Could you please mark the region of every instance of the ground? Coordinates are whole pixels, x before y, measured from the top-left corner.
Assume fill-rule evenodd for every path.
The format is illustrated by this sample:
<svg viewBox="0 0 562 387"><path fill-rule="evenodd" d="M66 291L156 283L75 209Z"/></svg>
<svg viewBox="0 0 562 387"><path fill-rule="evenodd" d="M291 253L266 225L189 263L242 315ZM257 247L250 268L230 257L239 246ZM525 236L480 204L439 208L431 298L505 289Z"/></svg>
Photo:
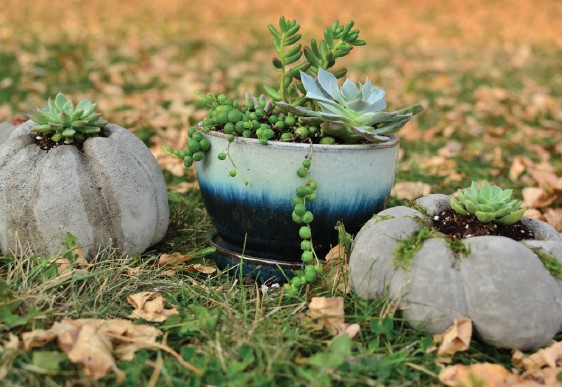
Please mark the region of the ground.
<svg viewBox="0 0 562 387"><path fill-rule="evenodd" d="M482 1L385 0L370 2L351 0L344 3L288 0L283 2L165 1L60 1L30 0L25 3L3 1L0 19L0 121L22 116L60 91L75 99L92 98L107 120L130 129L150 147L163 168L170 191L172 223L166 240L137 260L124 261L116 256L70 276L59 274L52 257L3 257L0 263L0 294L10 295L10 309L0 303L0 316L22 317L0 325L0 341L8 342L11 335L48 327L64 318L127 318L132 310L126 297L141 290L162 293L168 306L177 308L181 313L163 323L151 323L163 332L168 345L206 373L204 377L197 376L162 349L144 349L130 361L119 361L116 366L126 373L125 384L173 385L177 384L256 385L312 383L343 385L422 385L438 384L435 354L426 352L432 340L407 328L387 300L363 301L350 294L345 297L346 322L359 324L362 332L351 343L332 342L330 333L306 330L297 316L305 312L311 296L337 296L337 289L315 287L294 300L283 300L275 289L264 291L259 285L218 273L210 274L158 266L159 256L176 252L188 257L201 250L212 228L202 205L194 174L162 151L162 145L184 147L187 129L201 119L205 113L195 102L197 93L225 93L240 98L248 91L260 93L260 84L275 84L277 75L271 70L272 49L266 24L276 23L280 14L299 21L304 39L322 38L321 29L336 20L344 23L352 19L367 43L343 60L353 82L367 78L385 90L390 109L422 102L426 109L400 132L401 152L396 188L388 205L402 204L421 193L451 193L477 180L515 189L531 216L546 220L562 232L562 23L562 2L553 0ZM29 352L10 352L0 344L0 377L15 385L90 383L80 368L70 363L55 344ZM454 363L491 362L511 367L511 353L474 342L468 351L454 356ZM61 360L49 369L41 359L43 351ZM92 383L109 386L116 381L114 372ZM212 265L197 257L193 262Z"/></svg>

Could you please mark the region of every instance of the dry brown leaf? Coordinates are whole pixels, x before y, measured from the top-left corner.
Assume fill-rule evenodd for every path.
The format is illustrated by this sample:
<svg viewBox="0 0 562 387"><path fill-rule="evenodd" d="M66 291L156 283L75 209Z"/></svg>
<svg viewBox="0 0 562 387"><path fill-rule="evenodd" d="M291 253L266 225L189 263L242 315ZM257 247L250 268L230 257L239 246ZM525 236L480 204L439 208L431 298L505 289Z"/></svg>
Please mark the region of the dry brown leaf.
<svg viewBox="0 0 562 387"><path fill-rule="evenodd" d="M97 380L113 370L117 373L118 380L123 377L122 372L117 369L114 354L117 354L119 359L131 360L138 349L145 348L159 347L162 345L156 343L156 338L162 334L157 328L144 325L135 325L131 321L119 319L108 320L92 319L84 319L78 320L66 319L60 322L56 322L49 330L37 330L22 334L22 341L24 350L45 345L49 341L56 338L60 349L68 354L69 360L76 364L82 364L85 374Z"/></svg>
<svg viewBox="0 0 562 387"><path fill-rule="evenodd" d="M0 359L2 358L7 359L13 356L15 357L17 352L19 351L19 340L17 336L12 333L8 333L7 341L0 342ZM0 361L0 381L8 374L8 372L11 368L11 363L8 361Z"/></svg>
<svg viewBox="0 0 562 387"><path fill-rule="evenodd" d="M212 274L216 272L218 270L214 267L206 266L202 264L191 264L186 266L186 270L193 272L205 274Z"/></svg>
<svg viewBox="0 0 562 387"><path fill-rule="evenodd" d="M313 330L326 330L333 335L336 336L346 333L353 339L359 332L361 327L357 324L349 324L345 323L344 306L344 301L343 297L313 297L309 305L309 312L305 315L301 315L301 320L306 328Z"/></svg>
<svg viewBox="0 0 562 387"><path fill-rule="evenodd" d="M348 275L349 271L349 257L345 252L345 248L341 243L331 249L325 257L326 263L324 266L324 277L326 281L325 284L328 289L335 289L340 293L345 295L351 293L352 290Z"/></svg>
<svg viewBox="0 0 562 387"><path fill-rule="evenodd" d="M459 142L455 140L450 140L446 145L438 150L438 155L445 157L453 157L457 156L463 152L463 145Z"/></svg>
<svg viewBox="0 0 562 387"><path fill-rule="evenodd" d="M556 377L562 370L562 342L554 342L551 346L539 350L535 353L528 356L519 351L514 351L512 358L513 364L524 372L525 379L532 380L548 386L562 385L562 382L557 381Z"/></svg>
<svg viewBox="0 0 562 387"><path fill-rule="evenodd" d="M433 337L435 345L439 345L437 352L438 357L449 357L458 352L465 351L469 348L473 329L471 319L464 317L455 318L453 325L448 330L441 334L434 335Z"/></svg>
<svg viewBox="0 0 562 387"><path fill-rule="evenodd" d="M542 212L537 209L531 208L529 208L525 210L524 215L525 216L530 218L539 220L543 221L547 221L542 213Z"/></svg>
<svg viewBox="0 0 562 387"><path fill-rule="evenodd" d="M129 318L138 319L143 319L147 321L158 322L162 322L169 318L172 315L179 313L176 308L168 309L164 309L164 299L161 294L154 292L141 292L127 297L127 301L134 309Z"/></svg>
<svg viewBox="0 0 562 387"><path fill-rule="evenodd" d="M408 200L413 200L431 193L431 187L429 184L421 182L399 182L394 185L392 190L391 195L399 199Z"/></svg>
<svg viewBox="0 0 562 387"><path fill-rule="evenodd" d="M547 207L553 203L555 199L555 197L548 195L542 188L536 187L526 187L522 189L523 198L523 202L522 206L526 208L542 208Z"/></svg>
<svg viewBox="0 0 562 387"><path fill-rule="evenodd" d="M56 338L56 334L49 330L38 329L28 332L26 332L21 335L22 347L25 352L33 348L37 347L41 347L48 343Z"/></svg>
<svg viewBox="0 0 562 387"><path fill-rule="evenodd" d="M465 386L494 387L521 386L524 381L521 377L513 374L500 365L488 363L480 363L467 366L461 365L450 366L445 368L440 372L439 377L440 382L447 386Z"/></svg>
<svg viewBox="0 0 562 387"><path fill-rule="evenodd" d="M184 255L178 252L175 252L171 254L162 254L159 258L158 262L158 266L176 266L184 262L185 262L189 261L193 259L193 257L189 255Z"/></svg>
<svg viewBox="0 0 562 387"><path fill-rule="evenodd" d="M544 213L544 217L549 224L554 227L557 231L562 232L562 208L559 208L555 209L549 208Z"/></svg>
<svg viewBox="0 0 562 387"><path fill-rule="evenodd" d="M66 258L61 258L56 260L55 262L57 265L57 273L64 276L67 275L71 275L73 271L78 271L87 275L88 271L87 267L89 262L86 260L84 251L80 248L76 248L73 252L76 256L76 265L73 269L70 261Z"/></svg>
<svg viewBox="0 0 562 387"><path fill-rule="evenodd" d="M521 176L526 169L526 166L521 156L516 156L513 160L513 161L510 168L509 173L510 180L514 182Z"/></svg>
<svg viewBox="0 0 562 387"><path fill-rule="evenodd" d="M112 354L113 346L110 340L104 335L100 333L99 327L91 324L85 324L77 328L79 331L75 341L72 342L70 350L66 351L70 361L75 364L82 364L84 368L84 374L93 378L98 379L113 371L117 370L116 362ZM71 343L66 342L65 347Z"/></svg>

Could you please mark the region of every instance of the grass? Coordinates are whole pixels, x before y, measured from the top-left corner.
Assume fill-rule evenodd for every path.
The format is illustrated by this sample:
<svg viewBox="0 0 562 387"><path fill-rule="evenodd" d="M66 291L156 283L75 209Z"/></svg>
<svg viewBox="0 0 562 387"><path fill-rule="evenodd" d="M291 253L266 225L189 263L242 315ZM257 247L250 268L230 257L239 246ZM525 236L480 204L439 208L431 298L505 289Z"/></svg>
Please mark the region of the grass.
<svg viewBox="0 0 562 387"><path fill-rule="evenodd" d="M42 257L30 253L0 257L0 341L33 329L47 328L64 318L126 318L132 311L125 298L138 291L158 291L181 313L158 325L168 345L206 373L198 377L162 350L141 350L131 362L121 361L116 365L127 374L123 385L375 385L438 385L435 352L427 352L432 339L408 327L387 298L365 301L351 295L345 297L346 322L359 324L362 332L352 341L305 329L299 319L311 296L332 296L330 291L316 286L295 299L286 299L273 289L264 294L259 284L224 273L204 275L180 271L171 276L156 264L159 254L175 252L190 254L204 249L212 228L197 189L180 193L176 187L194 182L193 171L184 171L159 151L162 145L182 146L182 134L205 114L195 103L195 92L225 92L234 97L259 89L259 84L276 82L270 67L272 52L266 26L283 14L300 22L306 40L331 21L354 19L369 43L345 60L354 81L368 77L386 90L391 109L421 101L427 110L401 131L401 157L396 180L429 182L434 193L449 193L478 179L521 190L534 182L526 176L512 180L508 169L518 155L548 163L561 176L562 38L560 1L545 1L539 9L529 0L518 0L516 5L504 2L465 2L457 0L437 5L431 0L374 3L366 10L362 1L346 1L346 7L292 0L277 4L253 1L229 4L216 0L201 3L170 0L165 3L147 1L113 3L108 0L61 2L31 0L23 12L18 2L7 2L0 17L0 121L22 115L61 90L74 99L92 98L107 119L126 127L138 135L157 155L170 188L171 226L163 243L128 261L108 251L88 267L88 273L77 271L69 277L56 274L56 257ZM90 381L51 344L28 353L0 348L0 376L6 385L55 386L67 384L115 385L114 374L96 382ZM486 361L511 367L511 351L495 349L475 340L468 351L454 355L452 363L467 364ZM404 200L392 196L388 205L404 204ZM53 360L49 369L40 367L45 357Z"/></svg>

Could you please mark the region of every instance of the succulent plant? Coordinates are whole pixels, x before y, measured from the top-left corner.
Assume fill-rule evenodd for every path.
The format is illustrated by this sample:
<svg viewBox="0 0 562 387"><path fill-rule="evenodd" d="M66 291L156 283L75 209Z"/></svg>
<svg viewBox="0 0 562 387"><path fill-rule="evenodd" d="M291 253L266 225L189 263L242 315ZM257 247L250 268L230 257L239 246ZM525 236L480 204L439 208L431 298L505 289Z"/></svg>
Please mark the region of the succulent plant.
<svg viewBox="0 0 562 387"><path fill-rule="evenodd" d="M101 116L101 114L94 112L96 104L88 100L82 100L76 106L63 94L59 92L54 99L49 98L48 102L48 106L39 108L34 112L31 118L37 125L31 131L42 134L50 135L53 142L58 143L64 140L64 144L70 144L76 141L83 141L90 137L98 136L101 131L101 127L108 123Z"/></svg>
<svg viewBox="0 0 562 387"><path fill-rule="evenodd" d="M355 142L361 139L365 139L372 142L383 142L388 140L387 135L394 133L404 126L413 116L423 111L423 107L417 104L395 112L383 112L382 109L386 108L385 94L382 89L372 86L369 80L362 84L356 85L348 79L339 87L337 79L333 74L320 68L316 80L302 71L300 75L302 83L307 92L305 97L316 102L320 110L311 110L301 106L294 106L281 101L277 102L277 106L284 110L289 111L304 117L309 124L319 124L326 134L339 138L346 142Z"/></svg>
<svg viewBox="0 0 562 387"><path fill-rule="evenodd" d="M497 186L491 186L486 182L479 188L477 183L473 181L470 188L459 190L458 198L451 197L450 204L454 211L461 215L467 215L471 214L476 216L478 220L485 223L494 222L505 225L509 225L515 223L521 219L525 210L526 209L520 208L521 200L511 200L512 192L511 188L504 190Z"/></svg>

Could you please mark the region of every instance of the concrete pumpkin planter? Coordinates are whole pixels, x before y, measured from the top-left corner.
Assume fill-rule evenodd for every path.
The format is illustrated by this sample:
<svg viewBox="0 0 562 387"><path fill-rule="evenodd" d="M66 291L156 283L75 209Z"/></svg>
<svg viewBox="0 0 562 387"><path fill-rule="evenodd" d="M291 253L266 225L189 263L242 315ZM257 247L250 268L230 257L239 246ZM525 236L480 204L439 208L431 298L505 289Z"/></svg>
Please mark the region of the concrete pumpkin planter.
<svg viewBox="0 0 562 387"><path fill-rule="evenodd" d="M87 257L91 259L101 250L111 246L117 249L121 254L132 255L143 251L163 238L167 230L169 215L165 181L156 160L142 141L125 129L116 125L108 124L104 129L106 136L91 138L84 142L83 151L72 145L61 145L48 151L43 150L34 143L31 130L35 124L32 120L16 128L10 136L0 147L0 249L4 255L29 247L34 251L51 255L59 253L63 247L62 242L67 232L72 233L84 249Z"/></svg>
<svg viewBox="0 0 562 387"><path fill-rule="evenodd" d="M454 249L443 234L436 233L424 242L421 248L413 256L411 265L405 269L395 266L395 249L402 241L416 233L431 221L432 217L449 207L449 195L430 195L420 199L415 203L423 209L424 213L410 207L395 207L382 211L365 225L357 235L350 261L350 280L355 291L361 298L375 298L387 292L390 297L398 301L403 314L412 326L430 334L442 332L452 325L455 318L466 316L472 319L475 329L484 341L495 346L527 350L545 345L562 329L562 280L552 275L545 267L539 256L547 256L562 263L562 238L556 230L546 223L524 217L523 222L535 235L534 239L517 242L509 238L498 236L483 236L466 238L459 241L466 247L463 255Z"/></svg>

